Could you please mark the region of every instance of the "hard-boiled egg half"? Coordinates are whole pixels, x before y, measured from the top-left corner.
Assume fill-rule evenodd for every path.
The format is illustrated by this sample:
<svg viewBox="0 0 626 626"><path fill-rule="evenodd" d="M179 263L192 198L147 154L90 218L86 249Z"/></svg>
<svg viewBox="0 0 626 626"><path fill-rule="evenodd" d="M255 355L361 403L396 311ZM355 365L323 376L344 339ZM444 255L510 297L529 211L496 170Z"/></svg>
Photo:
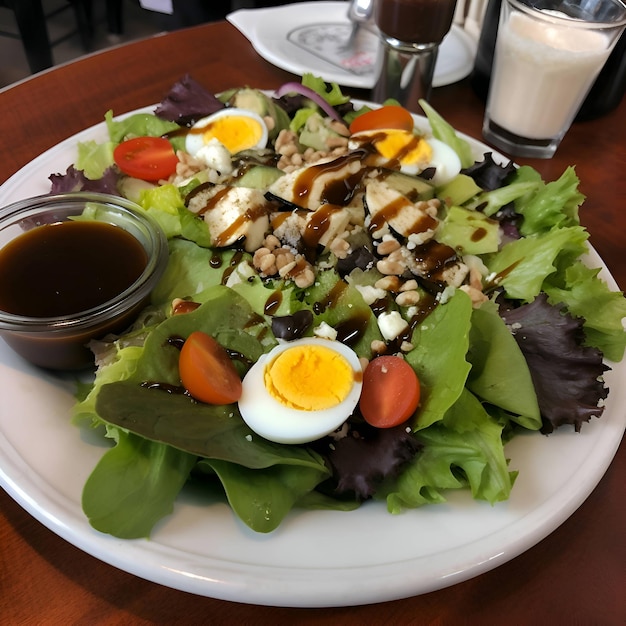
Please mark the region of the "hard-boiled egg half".
<svg viewBox="0 0 626 626"><path fill-rule="evenodd" d="M311 442L329 434L341 426L357 406L362 386L362 368L356 353L347 346L334 340L318 338L303 338L278 345L254 364L244 378L242 395L238 403L242 418L251 429L259 435L273 442L291 444Z"/></svg>
<svg viewBox="0 0 626 626"><path fill-rule="evenodd" d="M416 175L429 168L435 167L435 175L432 180L435 185L440 185L454 178L461 171L461 162L455 151L446 144L434 138L426 138L411 131L399 129L377 129L358 132L350 137L349 146L352 150L367 146L375 151L371 160L373 165L395 169L399 168L403 173Z"/></svg>
<svg viewBox="0 0 626 626"><path fill-rule="evenodd" d="M256 148L264 148L268 140L268 130L266 124L258 114L240 108L225 108L213 114L199 120L190 128L186 136L185 148L188 153L195 155L208 145L217 141L225 147L232 155L244 150Z"/></svg>

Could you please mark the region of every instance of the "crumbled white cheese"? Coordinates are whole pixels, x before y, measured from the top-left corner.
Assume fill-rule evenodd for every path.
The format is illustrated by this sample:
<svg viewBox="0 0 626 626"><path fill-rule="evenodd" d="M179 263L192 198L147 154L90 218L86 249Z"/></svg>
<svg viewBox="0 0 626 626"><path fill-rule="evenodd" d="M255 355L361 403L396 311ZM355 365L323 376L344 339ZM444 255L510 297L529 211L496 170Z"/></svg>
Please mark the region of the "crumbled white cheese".
<svg viewBox="0 0 626 626"><path fill-rule="evenodd" d="M433 229L429 229L423 232L415 233L409 233L408 239L407 248L411 250L418 246L420 246L432 239L435 231Z"/></svg>
<svg viewBox="0 0 626 626"><path fill-rule="evenodd" d="M418 307L416 306L411 306L406 309L406 318L410 320L411 319L416 316L417 316L420 311Z"/></svg>
<svg viewBox="0 0 626 626"><path fill-rule="evenodd" d="M453 285L448 285L442 292L437 293L437 299L440 304L445 304L454 294L456 289Z"/></svg>
<svg viewBox="0 0 626 626"><path fill-rule="evenodd" d="M337 330L325 322L323 322L315 328L314 327L313 333L316 337L333 340L336 340L337 336Z"/></svg>
<svg viewBox="0 0 626 626"><path fill-rule="evenodd" d="M382 289L369 285L355 285L356 289L360 292L366 304L370 305L379 300L383 299L386 295L386 291Z"/></svg>
<svg viewBox="0 0 626 626"><path fill-rule="evenodd" d="M379 315L378 320L378 326L385 340L390 341L398 337L399 335L407 330L409 326L398 311L393 311L389 312L384 312Z"/></svg>

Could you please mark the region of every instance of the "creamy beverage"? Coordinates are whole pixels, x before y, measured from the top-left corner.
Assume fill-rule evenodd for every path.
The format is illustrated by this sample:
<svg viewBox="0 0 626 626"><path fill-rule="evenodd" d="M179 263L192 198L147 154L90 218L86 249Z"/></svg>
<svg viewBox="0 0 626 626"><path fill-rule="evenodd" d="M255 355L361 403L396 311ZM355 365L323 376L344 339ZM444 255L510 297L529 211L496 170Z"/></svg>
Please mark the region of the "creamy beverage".
<svg viewBox="0 0 626 626"><path fill-rule="evenodd" d="M567 130L587 92L609 56L611 45L609 38L600 31L565 27L539 21L519 12L513 12L507 22L501 25L496 48L496 60L488 104L488 115L491 121L509 132L522 137L535 140L550 139L559 136Z"/></svg>

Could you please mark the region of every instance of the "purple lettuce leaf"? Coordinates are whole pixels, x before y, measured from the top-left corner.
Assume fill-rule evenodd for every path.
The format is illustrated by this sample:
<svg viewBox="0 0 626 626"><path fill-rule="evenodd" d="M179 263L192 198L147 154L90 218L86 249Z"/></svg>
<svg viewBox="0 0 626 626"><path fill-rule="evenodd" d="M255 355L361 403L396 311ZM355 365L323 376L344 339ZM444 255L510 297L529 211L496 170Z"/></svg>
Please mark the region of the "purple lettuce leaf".
<svg viewBox="0 0 626 626"><path fill-rule="evenodd" d="M543 422L542 433L547 434L564 425L574 425L575 431L580 432L583 422L588 422L592 416L600 417L603 412L603 404L609 392L603 381L603 374L609 368L603 363L601 350L584 345L583 321L564 312L563 305L553 306L548 303L546 295L542 293L530 303L511 309L501 307L500 314L509 327L526 359L536 391Z"/></svg>
<svg viewBox="0 0 626 626"><path fill-rule="evenodd" d="M478 186L487 191L498 189L507 184L507 180L516 172L516 168L510 160L507 164L503 166L496 163L493 158L492 152L484 153L484 160L480 162L476 162L471 166L462 170L462 173L468 175L475 181Z"/></svg>
<svg viewBox="0 0 626 626"><path fill-rule="evenodd" d="M157 117L186 126L190 126L200 119L224 108L224 104L210 92L188 75L186 75L174 84L163 100L156 108L154 112Z"/></svg>
<svg viewBox="0 0 626 626"><path fill-rule="evenodd" d="M326 455L333 470L334 495L345 496L354 496L362 501L373 496L382 481L395 478L406 465L420 450L421 446L404 424L393 428L378 429L360 425L343 438L333 441Z"/></svg>
<svg viewBox="0 0 626 626"><path fill-rule="evenodd" d="M120 196L117 186L120 177L119 173L112 167L107 168L100 179L92 180L86 177L83 171L76 169L74 165L70 165L67 169L65 174L56 173L49 176L51 183L51 188L50 193L55 194L82 191L105 193Z"/></svg>

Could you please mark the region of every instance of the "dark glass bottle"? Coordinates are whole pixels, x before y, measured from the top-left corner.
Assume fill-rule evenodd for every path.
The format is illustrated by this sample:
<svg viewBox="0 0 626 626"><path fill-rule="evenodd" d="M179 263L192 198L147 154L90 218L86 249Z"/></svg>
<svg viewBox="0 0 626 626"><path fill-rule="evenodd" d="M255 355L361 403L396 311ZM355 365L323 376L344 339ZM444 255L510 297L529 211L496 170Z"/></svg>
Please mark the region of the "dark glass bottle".
<svg viewBox="0 0 626 626"><path fill-rule="evenodd" d="M593 119L601 116L616 108L620 103L626 91L626 31L621 36L602 70L591 89L576 118L577 121ZM470 77L470 81L474 90L483 100L487 100L501 5L501 0L489 0L484 16L473 70Z"/></svg>
<svg viewBox="0 0 626 626"><path fill-rule="evenodd" d="M621 36L591 89L577 116L576 120L580 121L594 119L612 111L619 105L626 91L626 30Z"/></svg>
<svg viewBox="0 0 626 626"><path fill-rule="evenodd" d="M490 81L493 61L501 6L501 0L489 0L484 15L473 70L470 77L470 81L474 91L486 102Z"/></svg>

